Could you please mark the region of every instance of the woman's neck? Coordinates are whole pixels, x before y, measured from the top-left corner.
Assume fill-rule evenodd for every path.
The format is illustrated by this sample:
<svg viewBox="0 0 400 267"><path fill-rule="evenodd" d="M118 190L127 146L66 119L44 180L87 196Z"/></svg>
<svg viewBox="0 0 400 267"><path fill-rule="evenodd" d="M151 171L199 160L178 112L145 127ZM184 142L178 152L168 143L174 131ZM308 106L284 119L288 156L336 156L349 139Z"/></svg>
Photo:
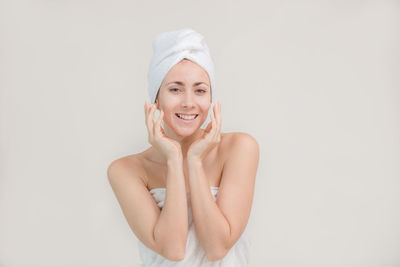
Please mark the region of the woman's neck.
<svg viewBox="0 0 400 267"><path fill-rule="evenodd" d="M166 136L180 143L183 158L185 159L187 155L187 153L192 143L201 138L203 137L204 131L203 129L199 128L198 130L191 135L189 136L185 136L183 137L178 135L173 131L169 129L165 129L165 132Z"/></svg>

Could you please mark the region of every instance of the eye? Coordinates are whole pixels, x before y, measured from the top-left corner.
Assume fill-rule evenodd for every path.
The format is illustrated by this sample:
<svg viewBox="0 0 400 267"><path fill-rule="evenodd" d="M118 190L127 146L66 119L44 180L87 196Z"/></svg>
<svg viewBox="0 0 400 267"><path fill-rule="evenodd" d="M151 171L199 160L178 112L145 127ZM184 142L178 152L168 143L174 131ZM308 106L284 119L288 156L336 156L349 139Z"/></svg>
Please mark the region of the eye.
<svg viewBox="0 0 400 267"><path fill-rule="evenodd" d="M202 89L198 89L197 91L202 91L202 93L205 93L206 91Z"/></svg>
<svg viewBox="0 0 400 267"><path fill-rule="evenodd" d="M177 92L174 90L180 90L176 88L171 88L169 91Z"/></svg>

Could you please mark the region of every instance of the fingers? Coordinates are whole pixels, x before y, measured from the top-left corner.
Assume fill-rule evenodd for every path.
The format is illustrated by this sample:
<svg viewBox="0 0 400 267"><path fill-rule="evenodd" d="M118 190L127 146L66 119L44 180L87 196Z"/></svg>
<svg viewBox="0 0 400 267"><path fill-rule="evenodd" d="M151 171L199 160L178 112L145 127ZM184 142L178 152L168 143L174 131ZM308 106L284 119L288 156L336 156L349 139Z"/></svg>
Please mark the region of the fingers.
<svg viewBox="0 0 400 267"><path fill-rule="evenodd" d="M212 124L213 123L209 122L206 127L205 130L206 133L209 133L211 129Z"/></svg>
<svg viewBox="0 0 400 267"><path fill-rule="evenodd" d="M211 117L212 121L212 129L210 134L212 137L212 139L219 143L220 139L220 127L221 129L220 121L221 123L220 116L220 102L218 102L213 108L213 113Z"/></svg>
<svg viewBox="0 0 400 267"><path fill-rule="evenodd" d="M215 112L215 108L216 106L214 105L212 114L211 115L212 128L211 133L212 131L213 135L215 134L216 126Z"/></svg>
<svg viewBox="0 0 400 267"><path fill-rule="evenodd" d="M162 133L164 133L160 130L162 129L161 126L161 122L163 118L164 114L163 109L162 111L161 109L160 114L156 122L155 127L155 135L159 136Z"/></svg>
<svg viewBox="0 0 400 267"><path fill-rule="evenodd" d="M156 105L154 103L151 107L149 115L150 123L152 131L152 134L154 134L154 114L156 109Z"/></svg>
<svg viewBox="0 0 400 267"><path fill-rule="evenodd" d="M155 107L156 105L154 104L150 106L150 102L149 104L146 100L145 107L145 111L146 119L145 117L146 122L147 130L148 128L149 138L153 138L152 137L154 133L154 115Z"/></svg>
<svg viewBox="0 0 400 267"><path fill-rule="evenodd" d="M210 114L210 118L211 122L207 125L206 132L207 133L205 137L207 139L210 141L212 141L213 140L215 136L216 124L214 114L214 112L213 112ZM214 104L213 111L214 111L215 110L215 106ZM211 130L210 128L211 126Z"/></svg>
<svg viewBox="0 0 400 267"><path fill-rule="evenodd" d="M220 136L221 128L222 121L221 118L221 102L219 101L218 107L218 111L216 115L218 128L217 131L217 140L219 143L220 139L221 135Z"/></svg>
<svg viewBox="0 0 400 267"><path fill-rule="evenodd" d="M146 101L145 104L144 108L145 114L145 123L148 130L150 130L149 121L148 116L149 118L149 109L150 105L148 101Z"/></svg>
<svg viewBox="0 0 400 267"><path fill-rule="evenodd" d="M219 101L218 103L216 115L217 128L218 128L217 132L219 133L221 128L221 102Z"/></svg>

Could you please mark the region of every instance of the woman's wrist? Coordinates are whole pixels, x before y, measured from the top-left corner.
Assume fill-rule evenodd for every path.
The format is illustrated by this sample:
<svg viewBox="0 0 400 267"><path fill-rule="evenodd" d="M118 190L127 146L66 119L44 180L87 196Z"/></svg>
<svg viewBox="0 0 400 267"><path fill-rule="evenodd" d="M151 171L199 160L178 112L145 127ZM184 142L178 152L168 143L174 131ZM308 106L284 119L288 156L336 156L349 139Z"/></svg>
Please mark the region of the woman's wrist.
<svg viewBox="0 0 400 267"><path fill-rule="evenodd" d="M177 157L168 158L167 161L167 165L172 165L181 164L183 163L183 159L182 156L175 156Z"/></svg>
<svg viewBox="0 0 400 267"><path fill-rule="evenodd" d="M200 165L202 164L202 160L199 157L189 156L187 158L187 164L190 165Z"/></svg>

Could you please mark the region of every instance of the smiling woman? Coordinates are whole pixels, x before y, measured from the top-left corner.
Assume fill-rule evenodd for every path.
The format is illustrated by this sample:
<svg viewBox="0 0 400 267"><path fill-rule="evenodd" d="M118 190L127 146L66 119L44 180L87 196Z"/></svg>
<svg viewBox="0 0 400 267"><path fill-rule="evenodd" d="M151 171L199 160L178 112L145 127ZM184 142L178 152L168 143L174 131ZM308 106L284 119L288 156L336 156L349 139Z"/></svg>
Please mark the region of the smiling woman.
<svg viewBox="0 0 400 267"><path fill-rule="evenodd" d="M163 111L164 129L166 135L176 140L181 138L178 136L191 136L196 130L199 135L202 130L200 127L206 119L211 105L211 93L207 86L210 80L206 71L197 64L187 59L183 59L169 70L162 83L155 101L158 109ZM185 145L184 153L185 155L188 147ZM192 86L186 86L186 84L192 84ZM182 81L177 81L179 79Z"/></svg>
<svg viewBox="0 0 400 267"><path fill-rule="evenodd" d="M145 151L118 159L112 162L108 169L109 180L127 222L137 238L143 266L248 266L249 260L250 237L247 229L253 198L255 181L259 158L259 145L253 137L245 133L221 133L221 103L214 104L210 116L211 120L205 129L200 128L206 120L213 101L213 92L215 88L213 64L203 36L191 29L186 28L178 31L160 33L153 42L154 53L149 70L149 94L152 104L146 101L144 108L148 139L151 146ZM155 109L161 110L159 117L154 121Z"/></svg>

